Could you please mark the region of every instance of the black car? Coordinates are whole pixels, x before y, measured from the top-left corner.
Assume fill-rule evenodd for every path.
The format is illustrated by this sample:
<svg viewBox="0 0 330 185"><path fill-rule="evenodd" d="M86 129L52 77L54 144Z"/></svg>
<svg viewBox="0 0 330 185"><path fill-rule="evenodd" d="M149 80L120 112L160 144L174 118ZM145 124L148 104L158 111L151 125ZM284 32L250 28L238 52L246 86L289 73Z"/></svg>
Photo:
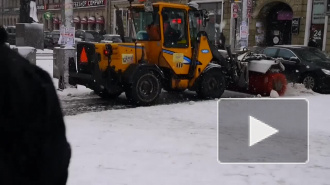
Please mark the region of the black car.
<svg viewBox="0 0 330 185"><path fill-rule="evenodd" d="M51 49L55 47L58 47L59 46L58 41L60 37L60 31L58 30L54 30L50 32L46 31L44 33L44 47L47 48Z"/></svg>
<svg viewBox="0 0 330 185"><path fill-rule="evenodd" d="M307 89L311 89L317 92L330 92L330 59L323 52L316 48L312 47L292 45L283 45L279 46L266 47L262 52L262 53L269 57L278 58L282 58L284 62L282 62L285 67L284 73L287 77L288 81L296 83L303 83Z"/></svg>
<svg viewBox="0 0 330 185"><path fill-rule="evenodd" d="M8 36L8 43L11 45L16 45L16 26L9 26L5 28L7 32Z"/></svg>
<svg viewBox="0 0 330 185"><path fill-rule="evenodd" d="M103 35L103 37L104 39L100 42L106 43L110 43L108 42L113 43L122 43L122 41L120 35L112 34L107 34Z"/></svg>
<svg viewBox="0 0 330 185"><path fill-rule="evenodd" d="M85 30L77 30L75 33L75 37L81 39L81 41L94 42L100 42L104 39L102 35L96 31L90 30L89 31Z"/></svg>

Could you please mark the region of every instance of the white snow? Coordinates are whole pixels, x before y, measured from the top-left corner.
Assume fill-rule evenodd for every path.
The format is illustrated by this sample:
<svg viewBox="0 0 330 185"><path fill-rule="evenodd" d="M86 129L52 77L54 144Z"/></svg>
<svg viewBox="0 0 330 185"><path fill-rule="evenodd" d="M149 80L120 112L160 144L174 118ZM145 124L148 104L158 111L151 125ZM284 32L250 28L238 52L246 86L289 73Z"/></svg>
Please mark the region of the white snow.
<svg viewBox="0 0 330 185"><path fill-rule="evenodd" d="M274 90L271 90L270 95L271 98L278 98L279 96L278 92Z"/></svg>
<svg viewBox="0 0 330 185"><path fill-rule="evenodd" d="M259 72L262 73L266 73L272 65L276 64L277 63L273 60L254 60L249 62L249 71Z"/></svg>
<svg viewBox="0 0 330 185"><path fill-rule="evenodd" d="M69 171L68 185L107 185L112 184L119 185L123 184L132 185L205 185L230 184L234 185L257 184L297 184L301 185L308 184L330 184L329 178L330 170L330 116L329 118L330 95L322 95L306 89L300 84L289 84L285 97L296 98L305 98L309 99L310 111L310 155L308 164L302 165L222 165L217 162L217 100L205 101L190 101L184 103L127 109L88 113L65 117L67 136L72 148L72 156ZM61 99L70 98L87 98L91 96L91 90L78 86L78 89L67 89L58 93ZM52 63L37 60L37 64L52 74ZM253 97L245 94L226 91L226 97ZM53 80L56 87L57 80Z"/></svg>
<svg viewBox="0 0 330 185"><path fill-rule="evenodd" d="M70 168L70 172L68 184L79 185L96 184L100 185L113 184L132 184L136 185L153 184L166 184L177 185L188 184L193 185L210 184L323 184L329 183L327 176L330 171L330 129L329 125L330 119L327 115L330 102L329 96L320 95L308 97L310 104L310 159L308 164L304 165L220 165L217 161L217 105L216 101L195 102L194 104L187 103L119 110L114 110L95 113L90 113L66 117L67 135L72 147L73 153Z"/></svg>

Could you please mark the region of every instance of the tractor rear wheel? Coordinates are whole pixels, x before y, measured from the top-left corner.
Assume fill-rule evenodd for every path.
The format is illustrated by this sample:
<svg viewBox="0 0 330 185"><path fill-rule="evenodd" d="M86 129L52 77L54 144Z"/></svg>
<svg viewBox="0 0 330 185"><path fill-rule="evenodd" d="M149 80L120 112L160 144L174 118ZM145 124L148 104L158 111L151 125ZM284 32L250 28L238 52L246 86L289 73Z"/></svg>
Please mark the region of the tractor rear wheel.
<svg viewBox="0 0 330 185"><path fill-rule="evenodd" d="M160 94L161 90L161 84L159 80L155 74L151 72L148 72L144 73L140 73L135 77L133 82L130 87L128 87L125 93L127 98L131 103L144 106L153 104L158 98Z"/></svg>
<svg viewBox="0 0 330 185"><path fill-rule="evenodd" d="M197 92L198 96L204 99L209 99L220 98L224 92L226 88L225 76L221 71L217 71L213 70L213 71L208 72L202 76L201 83L199 89L195 92Z"/></svg>

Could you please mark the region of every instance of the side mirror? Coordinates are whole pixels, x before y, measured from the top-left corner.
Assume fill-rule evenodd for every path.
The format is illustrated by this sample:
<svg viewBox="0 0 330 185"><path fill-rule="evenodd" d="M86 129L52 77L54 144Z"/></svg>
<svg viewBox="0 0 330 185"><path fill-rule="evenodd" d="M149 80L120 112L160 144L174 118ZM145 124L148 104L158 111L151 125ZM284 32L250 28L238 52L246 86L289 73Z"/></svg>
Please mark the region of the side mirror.
<svg viewBox="0 0 330 185"><path fill-rule="evenodd" d="M300 62L300 59L296 57L290 57L290 59L289 60L296 63L297 64L301 63Z"/></svg>

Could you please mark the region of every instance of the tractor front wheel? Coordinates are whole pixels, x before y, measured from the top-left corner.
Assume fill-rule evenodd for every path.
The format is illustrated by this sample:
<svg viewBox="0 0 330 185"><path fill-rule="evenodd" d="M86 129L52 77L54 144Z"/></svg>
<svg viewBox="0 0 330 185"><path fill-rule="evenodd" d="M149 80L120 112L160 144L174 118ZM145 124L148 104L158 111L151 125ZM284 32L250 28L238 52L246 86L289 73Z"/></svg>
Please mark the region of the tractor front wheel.
<svg viewBox="0 0 330 185"><path fill-rule="evenodd" d="M131 103L144 106L153 104L158 98L160 94L161 90L161 85L159 80L155 74L151 72L147 72L145 73L141 73L139 74L135 77L133 82L130 87L128 87L125 93L127 98Z"/></svg>
<svg viewBox="0 0 330 185"><path fill-rule="evenodd" d="M204 99L209 99L220 98L224 92L226 88L225 76L222 72L218 71L211 71L209 72L208 72L202 76L201 83L199 88L197 91L198 96Z"/></svg>

